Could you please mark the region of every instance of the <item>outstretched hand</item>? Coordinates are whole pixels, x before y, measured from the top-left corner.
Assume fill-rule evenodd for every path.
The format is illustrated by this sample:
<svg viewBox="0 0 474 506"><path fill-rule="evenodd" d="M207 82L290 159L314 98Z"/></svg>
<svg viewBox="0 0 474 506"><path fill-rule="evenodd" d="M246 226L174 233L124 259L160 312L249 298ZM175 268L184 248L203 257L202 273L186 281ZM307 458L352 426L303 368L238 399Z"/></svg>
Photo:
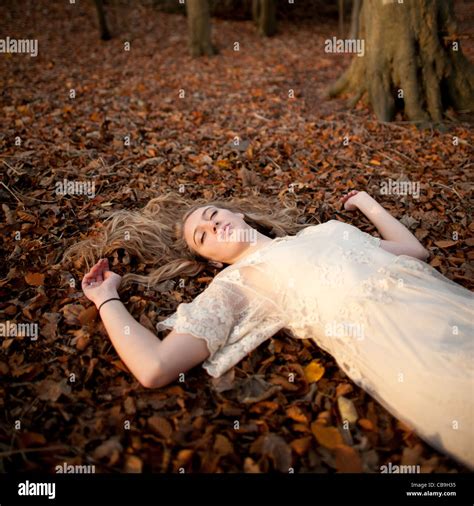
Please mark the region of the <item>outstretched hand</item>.
<svg viewBox="0 0 474 506"><path fill-rule="evenodd" d="M108 259L102 259L98 261L84 277L82 281L82 289L86 297L94 303L97 307L108 298L115 296L117 296L117 292L121 282L122 277L118 274L113 272L109 269Z"/></svg>
<svg viewBox="0 0 474 506"><path fill-rule="evenodd" d="M354 196L360 193L358 190L353 190L348 193L342 197L340 198L339 202L344 205L344 209L348 211L353 211L357 209L357 206L353 204L355 203L349 201L354 197Z"/></svg>

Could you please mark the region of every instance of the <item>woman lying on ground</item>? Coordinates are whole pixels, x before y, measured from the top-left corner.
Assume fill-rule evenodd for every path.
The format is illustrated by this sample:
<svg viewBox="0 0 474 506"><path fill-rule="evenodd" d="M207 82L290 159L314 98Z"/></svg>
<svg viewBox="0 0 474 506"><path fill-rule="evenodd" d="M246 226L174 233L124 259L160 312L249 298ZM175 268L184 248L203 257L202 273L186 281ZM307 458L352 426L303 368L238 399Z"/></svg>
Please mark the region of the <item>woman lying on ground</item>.
<svg viewBox="0 0 474 506"><path fill-rule="evenodd" d="M254 198L188 203L181 197L166 195L151 200L142 212L118 211L112 215L101 241L90 240L72 247L67 256L86 258L88 266L121 247L144 263L156 268L147 276L128 273L123 278L110 270L107 258L99 260L84 277L82 287L86 297L96 305L113 345L128 368L145 387L158 388L173 382L178 376L201 363L211 376L219 377L281 329L288 329L297 338L308 338L334 357L343 371L398 419L412 427L419 436L439 450L474 468L473 405L473 297L470 291L446 278L425 262L429 254L412 233L364 191L352 191L341 199L346 211L359 210L375 225L382 239L370 235L349 224L334 220L316 225L299 225L297 207L265 207ZM119 285L133 281L153 286L167 279L197 275L207 262L222 269L203 292L190 303L181 303L174 314L157 324L157 330L174 329L162 340L137 322L118 298Z"/></svg>

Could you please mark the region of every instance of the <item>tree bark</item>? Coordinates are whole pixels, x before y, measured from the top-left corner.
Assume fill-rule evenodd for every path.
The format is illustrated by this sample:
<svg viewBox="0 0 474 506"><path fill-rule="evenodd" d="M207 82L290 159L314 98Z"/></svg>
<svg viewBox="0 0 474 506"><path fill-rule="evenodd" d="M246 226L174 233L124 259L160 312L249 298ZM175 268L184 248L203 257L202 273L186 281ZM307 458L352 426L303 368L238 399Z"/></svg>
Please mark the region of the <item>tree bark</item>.
<svg viewBox="0 0 474 506"><path fill-rule="evenodd" d="M349 37L351 39L357 39L359 32L359 20L361 4L362 0L353 0L352 10L351 15L351 23Z"/></svg>
<svg viewBox="0 0 474 506"><path fill-rule="evenodd" d="M259 34L262 36L273 36L276 32L276 0L253 0L252 7L252 13L253 19L257 26Z"/></svg>
<svg viewBox="0 0 474 506"><path fill-rule="evenodd" d="M339 32L339 36L342 37L344 36L344 0L338 0L338 16Z"/></svg>
<svg viewBox="0 0 474 506"><path fill-rule="evenodd" d="M111 39L110 31L109 31L105 12L103 0L95 0L95 3L98 15L99 24L101 36L101 39L105 41Z"/></svg>
<svg viewBox="0 0 474 506"><path fill-rule="evenodd" d="M363 0L359 21L360 37L365 43L364 57L355 56L349 68L327 92L331 98L344 92L355 93L350 103L353 107L366 93L378 119L382 121L392 121L398 109L403 111L408 120L441 122L445 110L450 106L458 110L472 111L474 107L474 66L464 57L458 40L452 0L419 0L400 3L396 0Z"/></svg>
<svg viewBox="0 0 474 506"><path fill-rule="evenodd" d="M209 4L208 0L186 0L186 6L189 34L189 43L191 55L194 57L205 55L210 56L218 53L217 48L211 43L211 26Z"/></svg>

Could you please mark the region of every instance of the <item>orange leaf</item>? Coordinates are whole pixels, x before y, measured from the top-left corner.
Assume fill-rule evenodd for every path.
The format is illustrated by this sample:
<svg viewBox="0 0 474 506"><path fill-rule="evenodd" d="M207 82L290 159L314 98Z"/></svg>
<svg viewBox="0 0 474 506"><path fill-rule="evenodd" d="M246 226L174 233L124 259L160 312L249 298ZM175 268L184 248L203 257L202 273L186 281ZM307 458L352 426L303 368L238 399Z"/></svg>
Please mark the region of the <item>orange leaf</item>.
<svg viewBox="0 0 474 506"><path fill-rule="evenodd" d="M306 414L302 411L302 409L297 406L290 406L287 410L286 412L288 417L298 422L307 423L308 421Z"/></svg>
<svg viewBox="0 0 474 506"><path fill-rule="evenodd" d="M125 469L124 469L126 473L141 473L143 468L143 461L138 457L134 455L127 455L125 458Z"/></svg>
<svg viewBox="0 0 474 506"><path fill-rule="evenodd" d="M365 419L360 419L358 420L358 424L364 429L371 431L374 430L374 426L372 422L368 419L363 418Z"/></svg>
<svg viewBox="0 0 474 506"><path fill-rule="evenodd" d="M380 161L379 161L375 159L371 159L370 162L370 164L379 166L381 165Z"/></svg>
<svg viewBox="0 0 474 506"><path fill-rule="evenodd" d="M448 248L457 244L458 242L459 241L449 240L442 240L438 241L435 241L434 244L439 247L442 248Z"/></svg>
<svg viewBox="0 0 474 506"><path fill-rule="evenodd" d="M304 373L306 378L309 383L317 382L322 378L325 372L325 368L320 364L318 360L314 360L304 368Z"/></svg>
<svg viewBox="0 0 474 506"><path fill-rule="evenodd" d="M339 431L336 427L327 427L318 422L313 422L311 425L311 429L318 442L323 446L327 448L332 449L336 448L338 445L342 445L343 443L342 437Z"/></svg>
<svg viewBox="0 0 474 506"><path fill-rule="evenodd" d="M359 473L363 471L362 464L361 460L357 452L354 448L345 445L341 445L335 448L336 467L339 472L355 473Z"/></svg>
<svg viewBox="0 0 474 506"><path fill-rule="evenodd" d="M30 272L25 275L25 279L27 283L31 286L40 286L44 285L44 281L45 275L40 273L36 273Z"/></svg>
<svg viewBox="0 0 474 506"><path fill-rule="evenodd" d="M295 452L299 455L303 455L308 451L311 441L311 436L307 436L293 440L290 444L290 445Z"/></svg>
<svg viewBox="0 0 474 506"><path fill-rule="evenodd" d="M435 257L430 261L430 265L434 267L436 267L440 266L442 262L440 257Z"/></svg>
<svg viewBox="0 0 474 506"><path fill-rule="evenodd" d="M231 169L232 167L230 162L228 161L230 160L218 160L216 163L216 165L220 168L227 169Z"/></svg>
<svg viewBox="0 0 474 506"><path fill-rule="evenodd" d="M81 324L81 325L85 325L89 324L95 320L98 313L96 307L93 305L81 311L78 316L78 319Z"/></svg>

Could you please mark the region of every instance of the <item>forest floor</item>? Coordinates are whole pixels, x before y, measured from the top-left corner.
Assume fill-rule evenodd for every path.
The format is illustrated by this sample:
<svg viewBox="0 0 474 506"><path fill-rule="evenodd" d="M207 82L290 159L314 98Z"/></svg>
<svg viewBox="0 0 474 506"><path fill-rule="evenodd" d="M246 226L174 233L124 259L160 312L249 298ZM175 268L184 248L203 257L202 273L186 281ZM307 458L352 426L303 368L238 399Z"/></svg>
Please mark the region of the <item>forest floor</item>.
<svg viewBox="0 0 474 506"><path fill-rule="evenodd" d="M414 232L431 253L429 264L462 286L474 290L472 225L468 204L473 162L472 130L465 119L453 116L441 129L399 121L381 125L363 103L348 111L345 99L326 101L324 91L350 63L351 55L326 55L323 42L338 33L336 20L281 22L276 37L260 39L251 22L213 19L213 38L221 53L211 58L191 59L188 54L186 18L145 8L115 12L112 41L99 41L93 2L32 2L29 11L12 2L3 22L3 36L39 38L39 56L3 54L0 59L1 108L0 154L3 243L0 288L3 321L39 324L39 339L23 336L2 338L0 350L0 470L53 470L61 464L95 464L97 472L142 471L264 472L273 470L302 472L377 471L385 464L419 465L422 472L463 472L467 469L431 448L351 381L330 357L307 340L295 340L280 332L236 366L234 378L216 382L199 366L187 375L186 381L153 391L142 388L119 359L92 305L83 295L79 285L84 272L61 264L62 252L117 209L142 208L150 198L183 185L187 197L244 195L254 187L265 195L286 195L290 188L311 224L339 218L376 235L375 229L362 215L345 212L336 202L348 189L365 189ZM182 299L188 301L205 288L208 276L188 281L186 288L164 293L131 289L124 293L124 302L136 318L153 331L157 318L170 313ZM56 184L65 180L95 182L95 198L57 194ZM420 183L420 196L380 195L381 184L388 180ZM358 422L344 431L337 399L343 395L357 411ZM461 1L457 13L463 27L472 26L474 13ZM319 380L308 378L303 369L316 359L324 372ZM474 42L463 38L463 51L473 60ZM297 372L294 384L287 380L289 371ZM124 51L124 41L131 42L130 51ZM68 286L72 276L77 287ZM130 147L123 142L130 135Z"/></svg>

